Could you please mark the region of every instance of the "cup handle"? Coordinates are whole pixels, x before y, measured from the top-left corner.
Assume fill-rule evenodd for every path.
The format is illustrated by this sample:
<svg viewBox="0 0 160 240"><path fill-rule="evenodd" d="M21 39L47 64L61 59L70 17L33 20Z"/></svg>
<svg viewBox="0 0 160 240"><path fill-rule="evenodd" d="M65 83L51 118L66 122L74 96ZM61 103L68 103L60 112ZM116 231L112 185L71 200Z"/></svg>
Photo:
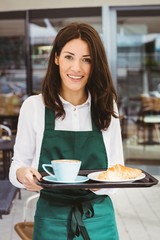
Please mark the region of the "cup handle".
<svg viewBox="0 0 160 240"><path fill-rule="evenodd" d="M48 167L52 168L53 171L52 165L50 164L42 164L42 167L46 173L47 172L50 176L54 176L54 174L53 174L47 169Z"/></svg>

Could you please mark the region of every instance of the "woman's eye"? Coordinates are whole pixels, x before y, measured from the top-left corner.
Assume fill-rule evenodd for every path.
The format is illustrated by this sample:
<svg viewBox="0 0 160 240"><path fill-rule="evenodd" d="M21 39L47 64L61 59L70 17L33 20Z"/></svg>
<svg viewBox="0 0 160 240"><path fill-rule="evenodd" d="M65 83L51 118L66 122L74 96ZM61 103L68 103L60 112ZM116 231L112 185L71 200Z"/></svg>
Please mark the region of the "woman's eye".
<svg viewBox="0 0 160 240"><path fill-rule="evenodd" d="M66 55L65 58L69 60L70 60L74 58L70 55Z"/></svg>
<svg viewBox="0 0 160 240"><path fill-rule="evenodd" d="M91 59L89 58L84 58L83 61L87 63L91 63Z"/></svg>

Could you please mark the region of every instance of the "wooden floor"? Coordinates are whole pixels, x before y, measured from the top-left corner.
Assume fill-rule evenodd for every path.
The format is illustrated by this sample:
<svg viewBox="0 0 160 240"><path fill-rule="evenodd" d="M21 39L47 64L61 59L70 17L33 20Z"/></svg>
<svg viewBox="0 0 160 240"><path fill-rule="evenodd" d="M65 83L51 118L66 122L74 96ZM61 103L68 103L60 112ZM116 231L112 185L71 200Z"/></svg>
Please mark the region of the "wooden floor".
<svg viewBox="0 0 160 240"><path fill-rule="evenodd" d="M112 197L115 208L116 215L118 227L120 238L120 240L156 240L160 239L160 183L152 187L146 188L142 188L134 189L136 188L124 189L119 189L117 193ZM0 220L0 239L5 240L20 240L14 230L14 226L17 222L22 221L23 215L23 210L24 204L27 198L36 193L31 193L25 190L22 190L22 198L20 201L17 196L13 204L10 214L5 216ZM29 220L33 217L35 204L32 203L28 215ZM160 175L155 177L160 180ZM96 240L104 240L100 238Z"/></svg>

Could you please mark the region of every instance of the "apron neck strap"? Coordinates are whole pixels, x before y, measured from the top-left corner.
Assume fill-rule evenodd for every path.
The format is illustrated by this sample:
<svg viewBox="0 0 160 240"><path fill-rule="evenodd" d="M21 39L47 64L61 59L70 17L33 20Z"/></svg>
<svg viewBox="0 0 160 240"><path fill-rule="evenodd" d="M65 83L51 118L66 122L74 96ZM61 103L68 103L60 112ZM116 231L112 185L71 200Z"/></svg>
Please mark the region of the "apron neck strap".
<svg viewBox="0 0 160 240"><path fill-rule="evenodd" d="M93 119L94 118L91 119L92 125L92 131L99 131Z"/></svg>
<svg viewBox="0 0 160 240"><path fill-rule="evenodd" d="M46 129L49 130L54 130L55 128L55 115L53 110L46 107L45 108L45 131Z"/></svg>

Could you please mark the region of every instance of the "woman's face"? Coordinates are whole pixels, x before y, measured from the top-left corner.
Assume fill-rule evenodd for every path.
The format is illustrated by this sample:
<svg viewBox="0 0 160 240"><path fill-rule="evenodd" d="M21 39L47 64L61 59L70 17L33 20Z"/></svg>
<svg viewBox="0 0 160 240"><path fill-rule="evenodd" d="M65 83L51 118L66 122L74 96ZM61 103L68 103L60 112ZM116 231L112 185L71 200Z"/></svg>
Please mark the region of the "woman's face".
<svg viewBox="0 0 160 240"><path fill-rule="evenodd" d="M73 93L74 92L83 94L85 90L85 85L87 84L91 69L91 60L90 51L87 43L84 41L80 39L74 39L70 41L63 47L59 56L55 58L55 63L60 66L59 67L60 74L61 80L61 91L70 93L69 92Z"/></svg>

